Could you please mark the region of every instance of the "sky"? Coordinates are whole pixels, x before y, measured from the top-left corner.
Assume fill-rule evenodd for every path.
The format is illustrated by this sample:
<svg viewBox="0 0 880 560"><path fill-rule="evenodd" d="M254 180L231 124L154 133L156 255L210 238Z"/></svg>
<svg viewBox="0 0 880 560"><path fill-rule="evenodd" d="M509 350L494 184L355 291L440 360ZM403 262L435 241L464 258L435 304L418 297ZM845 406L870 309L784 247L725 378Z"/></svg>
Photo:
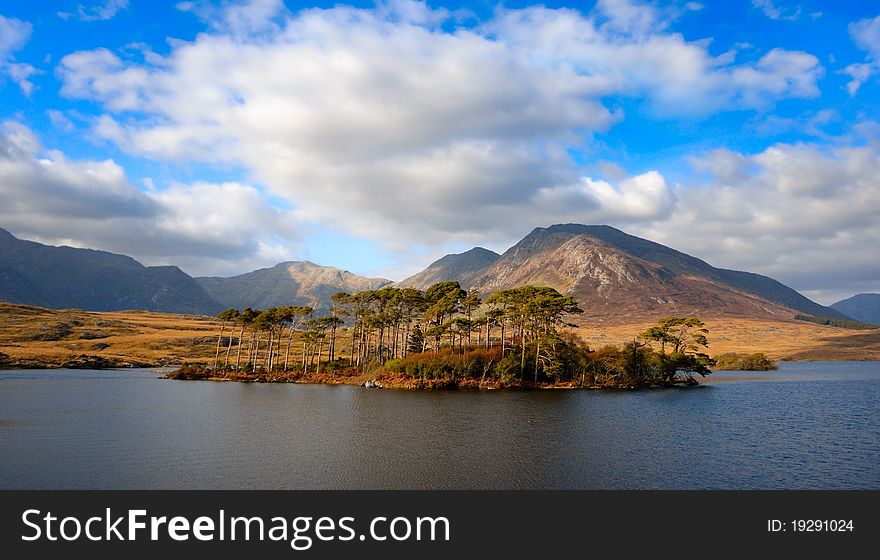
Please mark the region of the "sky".
<svg viewBox="0 0 880 560"><path fill-rule="evenodd" d="M146 264L175 264L192 275L234 275L287 260L307 260L372 276L401 280L445 254L480 246L502 252L534 228L559 223L608 224L726 267L770 275L824 304L861 292L880 292L880 4L865 1L771 0L545 2L371 2L60 0L0 3L0 226L23 239L101 249L131 255Z"/></svg>

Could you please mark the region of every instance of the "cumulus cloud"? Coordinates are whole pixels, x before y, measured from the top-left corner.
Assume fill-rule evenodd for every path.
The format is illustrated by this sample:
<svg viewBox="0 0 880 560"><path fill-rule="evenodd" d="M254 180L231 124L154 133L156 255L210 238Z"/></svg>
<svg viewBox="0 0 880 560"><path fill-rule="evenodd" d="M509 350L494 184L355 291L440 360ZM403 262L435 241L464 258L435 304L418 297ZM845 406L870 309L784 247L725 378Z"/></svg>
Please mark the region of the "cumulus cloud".
<svg viewBox="0 0 880 560"><path fill-rule="evenodd" d="M824 69L809 53L774 49L753 60L737 63L735 52L713 57L706 42L692 42L668 30L668 17L649 4L620 0L602 0L592 13L547 8L501 9L477 27L457 25L457 15L406 0L380 3L374 10L343 7L287 12L279 1L262 0L248 3L224 3L218 10L199 2L182 2L177 6L208 20L211 29L191 42L174 42L169 55L136 62L103 48L65 56L58 68L65 96L98 101L107 112L95 121L95 131L129 152L161 160L233 162L249 170L254 180L295 205L298 217L311 222L336 224L342 229L383 242L438 244L451 240L476 240L487 235L509 237L523 228L510 216L530 215L530 222L586 221L606 215L625 221L653 219L665 216L675 199L662 177L647 174L610 184L583 178L566 149L581 146L624 116L604 101L615 94L647 99L648 109L667 115L703 115L725 109L766 109L779 99L817 96L816 82Z"/></svg>
<svg viewBox="0 0 880 560"><path fill-rule="evenodd" d="M852 78L846 87L851 95L855 95L863 84L880 70L880 16L873 18L868 18L849 24L849 32L856 45L862 50L868 52L864 63L854 63L849 65L841 71Z"/></svg>
<svg viewBox="0 0 880 560"><path fill-rule="evenodd" d="M152 188L141 191L130 184L122 168L113 161L71 160L61 152L43 149L32 131L20 123L7 121L0 125L0 198L5 202L0 208L0 226L22 237L52 244L65 244L102 249L131 255L147 264L176 264L193 273L232 273L241 271L240 266L264 266L276 263L289 253L297 234L287 213L271 207L257 188L237 183L209 184L174 184L164 189Z"/></svg>
<svg viewBox="0 0 880 560"><path fill-rule="evenodd" d="M847 146L832 148L811 144L776 144L756 154L742 154L719 149L695 160L695 166L712 177L706 184L677 187L678 205L669 220L636 226L633 231L701 257L716 265L768 274L829 304L858 291L877 291L880 271L877 249L880 244L880 154L875 146Z"/></svg>
<svg viewBox="0 0 880 560"><path fill-rule="evenodd" d="M13 18L6 18L0 14L0 76L7 75L19 86L25 95L30 95L34 86L28 79L39 71L29 64L16 62L13 53L21 49L29 40L32 30L32 25L28 22Z"/></svg>

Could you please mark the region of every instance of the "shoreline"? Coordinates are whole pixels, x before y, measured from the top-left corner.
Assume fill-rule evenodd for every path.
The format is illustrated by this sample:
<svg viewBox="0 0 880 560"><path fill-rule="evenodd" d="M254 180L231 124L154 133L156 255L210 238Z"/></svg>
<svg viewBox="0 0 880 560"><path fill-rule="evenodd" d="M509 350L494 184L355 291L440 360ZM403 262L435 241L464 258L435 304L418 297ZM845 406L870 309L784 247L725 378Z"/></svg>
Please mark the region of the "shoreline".
<svg viewBox="0 0 880 560"><path fill-rule="evenodd" d="M433 379L410 378L390 371L376 371L369 373L320 373L310 372L306 375L298 372L278 373L269 377L265 372L225 375L213 375L200 369L196 375L180 375L180 366L172 364L161 365L86 367L60 367L56 365L40 367L1 367L0 372L29 370L40 371L64 370L73 371L113 371L149 370L163 380L192 381L206 381L222 383L281 383L312 385L342 385L405 391L558 391L573 390L623 392L643 390L680 388L689 389L734 381L767 380L783 372L776 370L714 370L706 377L696 377L696 383L688 383L682 378L671 384L656 384L640 386L606 385L593 385L581 386L575 381L558 384L543 382L516 381L504 383L499 380L485 380L481 383L479 379L469 377ZM855 363L880 362L880 360L787 360L788 363L831 363L850 362Z"/></svg>

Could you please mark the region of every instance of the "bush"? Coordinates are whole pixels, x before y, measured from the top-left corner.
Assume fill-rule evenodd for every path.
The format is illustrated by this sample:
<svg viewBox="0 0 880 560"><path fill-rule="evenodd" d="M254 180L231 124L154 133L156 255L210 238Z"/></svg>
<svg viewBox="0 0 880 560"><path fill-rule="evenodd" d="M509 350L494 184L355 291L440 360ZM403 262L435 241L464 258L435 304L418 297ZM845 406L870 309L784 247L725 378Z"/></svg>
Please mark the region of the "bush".
<svg viewBox="0 0 880 560"><path fill-rule="evenodd" d="M747 371L765 371L778 369L777 364L762 353L755 353L743 359L741 365L741 369Z"/></svg>
<svg viewBox="0 0 880 560"><path fill-rule="evenodd" d="M765 371L778 369L778 365L763 353L745 354L733 353L721 354L715 358L714 370L749 371Z"/></svg>
<svg viewBox="0 0 880 560"><path fill-rule="evenodd" d="M468 350L465 354L458 354L448 349L436 353L430 352L410 354L405 357L388 361L384 365L384 369L395 372L405 374L422 379L440 379L461 377L482 378L484 374L490 378L495 364L500 356L500 349L487 350L482 348Z"/></svg>

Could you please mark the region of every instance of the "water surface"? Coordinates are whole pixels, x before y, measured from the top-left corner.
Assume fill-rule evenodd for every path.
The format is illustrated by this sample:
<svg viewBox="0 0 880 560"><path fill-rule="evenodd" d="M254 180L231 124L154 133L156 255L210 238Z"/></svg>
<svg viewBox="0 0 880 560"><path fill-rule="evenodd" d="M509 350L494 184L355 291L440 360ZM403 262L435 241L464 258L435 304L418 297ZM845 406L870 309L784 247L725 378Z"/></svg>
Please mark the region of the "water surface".
<svg viewBox="0 0 880 560"><path fill-rule="evenodd" d="M701 388L616 392L582 391L535 391L431 392L382 390L343 386L172 381L144 371L0 371L0 488L119 488L339 489L552 488L613 489L739 489L880 488L880 362L832 362L828 363L785 363L778 372L714 374Z"/></svg>

